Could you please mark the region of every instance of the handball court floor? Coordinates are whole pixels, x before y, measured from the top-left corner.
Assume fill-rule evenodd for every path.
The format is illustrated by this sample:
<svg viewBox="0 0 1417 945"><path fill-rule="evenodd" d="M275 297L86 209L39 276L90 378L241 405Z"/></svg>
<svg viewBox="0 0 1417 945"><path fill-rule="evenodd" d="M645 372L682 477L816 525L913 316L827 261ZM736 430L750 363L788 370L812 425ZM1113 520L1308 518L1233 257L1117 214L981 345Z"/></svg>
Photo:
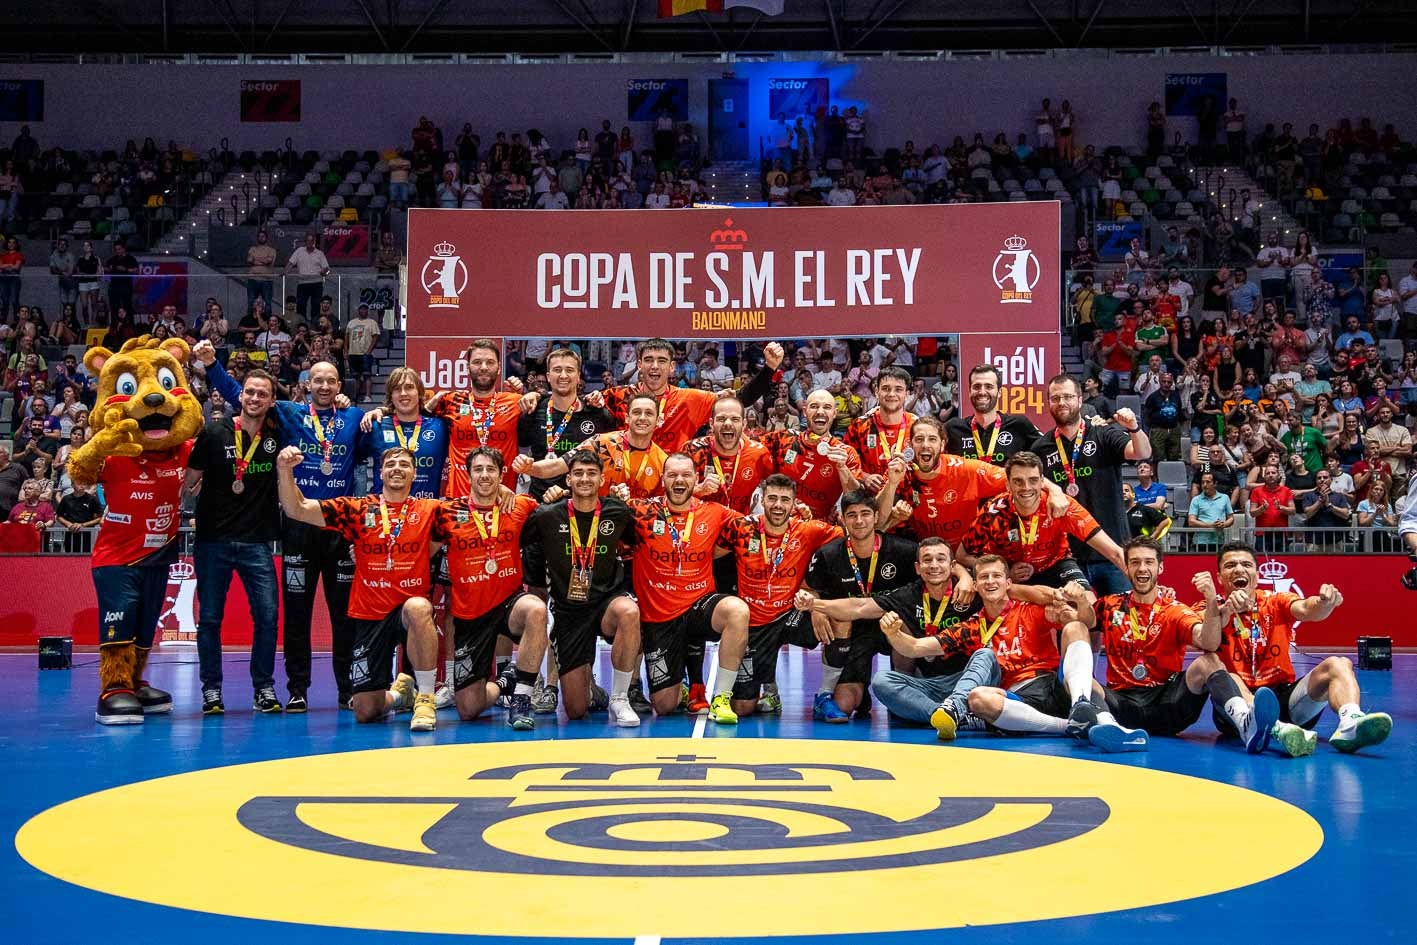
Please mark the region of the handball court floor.
<svg viewBox="0 0 1417 945"><path fill-rule="evenodd" d="M936 745L933 730L890 727L879 707L870 720L832 726L810 721L819 657L785 650L778 670L785 711L723 728L682 716L646 720L638 730L616 730L599 718L575 723L540 715L533 733L514 733L504 725L501 711L475 723L460 723L445 709L432 736L411 735L404 715L387 724L356 725L350 713L335 710L328 661L317 656L311 712L304 716L252 716L246 696L247 667L239 654L225 655L227 715L207 720L200 715L195 650L155 651L151 681L173 692L176 710L140 726L105 728L93 723L97 656L77 653L73 670L37 672L34 654L0 656L0 740L6 765L0 815L6 833L0 918L9 942L94 942L118 934L151 943L429 943L512 940L506 936L394 932L399 924L351 928L268 920L161 905L74 885L34 868L20 853L15 837L31 818L58 804L118 786L205 769L302 756L414 746L580 739L701 738L675 749L700 751L723 739L814 739L850 757L852 740L922 746L938 782L949 783L954 752L1020 752L1187 775L1274 797L1306 812L1322 829L1321 847L1300 865L1226 891L1116 910L1114 894L1179 869L1225 874L1235 854L1262 840L1269 820L1240 821L1224 841L1188 841L1185 829L1170 844L1201 843L1182 857L1141 828L1103 855L1074 859L1089 888L1066 917L915 932L870 933L874 945L942 940L961 942L1220 942L1413 941L1415 924L1406 898L1417 870L1417 818L1411 785L1417 782L1417 655L1398 654L1392 672L1360 671L1364 707L1392 713L1395 733L1385 744L1352 756L1339 755L1324 742L1334 723L1330 712L1321 719L1319 748L1312 758L1250 757L1237 748L1216 745L1208 713L1181 739L1153 739L1151 752L1107 757L1063 739L1009 739L965 732L953 746ZM663 936L662 942L763 940L757 929L736 924L733 904L690 892L683 908L702 917L702 935ZM171 865L126 842L108 852L104 869L149 875L158 886ZM1207 817L1215 807L1186 790L1148 811L1153 824ZM795 941L866 942L867 934L829 935L831 901L796 904L815 916ZM522 903L558 903L557 876L528 876L518 888ZM1051 881L1020 864L1011 875L1012 895L1024 901ZM891 886L895 897L970 897L973 883L958 883L951 889ZM122 809L159 824L168 812L135 793ZM255 865L274 892L287 881L286 866L279 859ZM223 858L196 852L213 888L223 885ZM524 908L518 902L468 902L472 912ZM522 925L522 938L546 937L532 910ZM659 943L653 928L639 936L585 940ZM621 907L635 910L634 879L627 879ZM608 653L601 647L598 676L608 680ZM874 908L887 915L894 907L887 895ZM203 804L197 790L186 802ZM1111 766L1103 774L1128 774Z"/></svg>

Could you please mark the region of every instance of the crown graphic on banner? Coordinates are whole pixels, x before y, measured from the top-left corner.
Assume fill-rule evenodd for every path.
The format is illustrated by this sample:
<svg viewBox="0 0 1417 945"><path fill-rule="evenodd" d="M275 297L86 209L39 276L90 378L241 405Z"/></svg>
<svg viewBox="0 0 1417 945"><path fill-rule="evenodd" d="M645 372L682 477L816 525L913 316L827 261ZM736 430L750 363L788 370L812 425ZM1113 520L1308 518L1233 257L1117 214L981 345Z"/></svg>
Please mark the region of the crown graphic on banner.
<svg viewBox="0 0 1417 945"><path fill-rule="evenodd" d="M730 217L725 219L722 228L711 231L710 238L712 249L720 251L741 251L746 245L748 241L748 235L744 229L733 227L733 221Z"/></svg>
<svg viewBox="0 0 1417 945"><path fill-rule="evenodd" d="M438 257L453 257L456 253L456 246L447 241L443 241L435 245L433 248L434 255Z"/></svg>
<svg viewBox="0 0 1417 945"><path fill-rule="evenodd" d="M169 565L169 581L182 581L192 579L196 573L194 563L180 560Z"/></svg>
<svg viewBox="0 0 1417 945"><path fill-rule="evenodd" d="M1261 578L1272 583L1285 578L1288 572L1287 565L1280 561L1274 560L1267 560L1259 565L1257 570Z"/></svg>
<svg viewBox="0 0 1417 945"><path fill-rule="evenodd" d="M1027 240L1020 236L1014 235L1004 240L1005 249L1016 252L1024 250L1027 246Z"/></svg>

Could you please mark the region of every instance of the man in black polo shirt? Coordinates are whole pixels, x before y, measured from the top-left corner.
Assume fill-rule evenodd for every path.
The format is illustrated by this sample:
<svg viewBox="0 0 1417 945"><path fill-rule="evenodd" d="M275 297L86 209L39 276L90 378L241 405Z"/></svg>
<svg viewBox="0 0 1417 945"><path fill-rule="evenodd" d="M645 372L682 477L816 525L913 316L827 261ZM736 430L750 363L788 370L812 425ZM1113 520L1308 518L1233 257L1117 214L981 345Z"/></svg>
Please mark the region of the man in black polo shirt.
<svg viewBox="0 0 1417 945"><path fill-rule="evenodd" d="M264 714L283 711L274 689L278 586L271 545L279 535L276 462L280 434L268 414L275 401L275 382L267 372L256 368L247 373L239 397L240 413L234 418L208 423L193 445L186 480L187 490L197 492L195 562L198 586L198 644L204 715L223 714L221 629L227 593L233 571L240 577L250 605L253 630L250 669L254 691L253 709ZM293 694L287 711L304 712L307 707L302 693Z"/></svg>
<svg viewBox="0 0 1417 945"><path fill-rule="evenodd" d="M1001 466L1013 454L1028 449L1040 434L1032 422L1024 416L1005 414L998 409L1002 380L1000 369L991 364L980 364L970 370L967 380L970 401L975 413L971 418L955 417L946 422L946 449L948 453Z"/></svg>
<svg viewBox="0 0 1417 945"><path fill-rule="evenodd" d="M1121 463L1146 459L1151 455L1151 445L1130 408L1119 408L1109 423L1081 416L1081 387L1075 378L1059 373L1047 385L1048 408L1057 428L1037 440L1031 449L1043 459L1045 476L1089 511L1112 540L1122 545L1130 535L1122 497ZM1070 538L1076 560L1084 567L1089 583L1099 597L1129 591L1129 582L1119 569L1083 542Z"/></svg>

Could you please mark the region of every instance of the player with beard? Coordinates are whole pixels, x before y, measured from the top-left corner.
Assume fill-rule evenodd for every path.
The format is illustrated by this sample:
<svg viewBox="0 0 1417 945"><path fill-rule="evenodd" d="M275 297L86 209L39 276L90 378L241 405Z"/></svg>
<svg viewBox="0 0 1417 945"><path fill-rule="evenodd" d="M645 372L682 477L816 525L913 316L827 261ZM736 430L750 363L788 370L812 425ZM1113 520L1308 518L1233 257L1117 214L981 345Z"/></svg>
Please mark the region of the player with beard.
<svg viewBox="0 0 1417 945"><path fill-rule="evenodd" d="M413 455L399 446L386 451L380 461L384 485L380 494L315 500L304 496L294 474L306 457L299 447L288 446L277 455L278 487L282 508L291 520L340 532L351 545L356 576L347 611L355 630L351 669L352 707L358 722L378 721L392 711L412 710L411 731L431 731L437 726L433 692L438 637L428 596L430 555L447 536L438 521L439 500L410 497L414 473ZM391 683L393 652L400 643L406 645L415 670L414 679L402 673Z"/></svg>
<svg viewBox="0 0 1417 945"><path fill-rule="evenodd" d="M969 396L975 414L972 418L953 417L946 424L946 450L951 454L1001 465L1011 455L1029 448L1041 434L1027 417L1004 414L997 409L1003 378L998 368L990 364L981 364L971 369L968 376Z"/></svg>
<svg viewBox="0 0 1417 945"><path fill-rule="evenodd" d="M1114 542L1126 541L1129 530L1122 498L1121 463L1146 459L1151 455L1151 445L1130 408L1118 408L1110 422L1081 417L1081 389L1077 381L1067 374L1058 374L1046 385L1049 411L1056 426L1054 431L1037 439L1030 450L1043 459L1045 479L1079 501ZM1082 566L1094 591L1099 595L1123 593L1128 589L1125 576L1117 565L1076 539L1070 539L1077 560Z"/></svg>
<svg viewBox="0 0 1417 945"><path fill-rule="evenodd" d="M978 600L970 582L957 585L949 546L940 538L927 538L917 546L913 568L916 579L890 591L877 590L869 597L823 600L810 591L800 591L793 601L798 608L825 617L837 624L849 621L876 621L887 651L894 649L902 661L892 660L900 669L875 675L871 682L872 692L897 716L924 725L943 698L957 686L962 686L959 698L964 699L974 686L983 685L998 675L985 656L969 665L967 653L946 659L938 646L931 652L916 652L911 645L891 642L889 631L900 632L909 637L933 638L978 611ZM926 707L919 701L927 691L941 693Z"/></svg>
<svg viewBox="0 0 1417 945"><path fill-rule="evenodd" d="M350 673L354 630L348 616L355 567L348 540L338 531L321 529L287 517L281 526L282 569L283 650L289 696L285 711L304 712L311 678L311 626L316 588L322 582L332 630L332 665L340 707L352 706ZM314 363L309 374L310 403L276 401L273 411L283 446L296 446L305 457L294 473L299 487L310 500L322 500L353 495L355 468L363 462L368 444L359 429L363 414L358 407L338 405L344 400L338 368L327 360ZM242 388L223 369L210 342L203 341L193 351L206 367L208 384L230 404L238 403Z"/></svg>
<svg viewBox="0 0 1417 945"><path fill-rule="evenodd" d="M1222 713L1231 699L1247 749L1258 752L1268 726L1282 726L1282 742L1290 755L1311 754L1314 746L1300 727L1265 717L1265 711L1277 711L1277 704L1256 712L1247 705L1214 650L1220 646L1222 622L1230 618L1230 602L1205 608L1205 616L1169 597L1162 597L1157 583L1163 569L1164 552L1157 540L1133 537L1124 547L1125 569L1133 591L1101 598L1097 610L1107 661L1106 702L1120 724L1146 729L1152 735L1175 736L1194 723L1210 698ZM1213 580L1207 571L1194 575L1193 585L1208 603L1216 598ZM1188 667L1183 664L1188 646L1202 652Z"/></svg>
<svg viewBox="0 0 1417 945"><path fill-rule="evenodd" d="M728 546L733 550L737 568L738 593L749 609L749 644L733 688L733 709L740 717L755 712L761 697L768 712L782 711L776 692L776 673L779 650L787 644L813 650L819 644L809 615L793 607L793 598L804 579L814 552L838 534L837 528L821 520L803 520L795 515L796 482L781 474L772 474L762 483L762 511L759 516L740 518L733 523Z"/></svg>
<svg viewBox="0 0 1417 945"><path fill-rule="evenodd" d="M537 461L551 456L566 457L577 450L588 437L616 430L618 425L606 410L588 405L578 393L582 375L582 357L571 348L559 347L548 353L546 375L551 393L539 401L537 406L522 416L517 431L518 449ZM529 493L539 501L552 486L566 486L565 476L548 478L531 478Z"/></svg>
<svg viewBox="0 0 1417 945"><path fill-rule="evenodd" d="M718 665L708 717L719 724L737 724L730 694L748 643L749 606L739 598L712 590L712 558L729 553L727 546L733 536L732 522L742 517L719 503L700 500L693 495L698 480L692 458L677 452L664 461L664 497L632 500L634 543L632 585L641 610L642 643L651 698L656 714L665 715L676 710L685 694L681 688L689 641L719 638Z"/></svg>
<svg viewBox="0 0 1417 945"><path fill-rule="evenodd" d="M858 487L861 474L861 462L856 450L830 433L836 416L835 399L827 390L815 390L803 402L808 428L802 432L786 430L768 433L762 441L772 457L776 470L797 482L797 496L811 511L815 518L830 519L841 495Z"/></svg>
<svg viewBox="0 0 1417 945"><path fill-rule="evenodd" d="M914 414L904 410L904 403L912 382L910 374L900 367L887 367L881 369L873 385L877 406L866 414L850 421L842 439L859 453L863 473L862 484L871 493L879 492L884 483L887 464L892 456L903 451L908 444L911 428L916 418Z"/></svg>
<svg viewBox="0 0 1417 945"><path fill-rule="evenodd" d="M495 449L504 456L503 483L509 488L516 489L516 474L510 466L518 451L518 426L522 414L534 408L538 397L514 392L522 383L515 378L507 379L506 386L514 390L498 391L501 369L500 351L495 341L484 338L472 341L467 350L467 367L471 387L469 391L437 392L425 408L432 415L446 420L451 426L448 473L445 496L458 497L468 494L467 459L473 449L483 447Z"/></svg>
<svg viewBox="0 0 1417 945"><path fill-rule="evenodd" d="M1208 597L1204 604L1208 617L1213 609L1224 607L1218 656L1237 686L1215 715L1216 728L1230 737L1245 731L1243 704L1252 704L1263 742L1273 737L1289 748L1290 732L1263 722L1291 723L1307 731L1314 728L1326 705L1338 713L1338 724L1329 737L1329 744L1345 754L1384 741L1391 732L1392 720L1387 713L1361 711L1360 692L1350 659L1340 656L1328 657L1302 678L1297 677L1289 655L1295 621L1324 621L1344 600L1339 590L1331 584L1322 584L1318 594L1307 597L1259 590L1255 549L1242 542L1228 542L1220 548L1217 557L1221 595Z"/></svg>
<svg viewBox="0 0 1417 945"><path fill-rule="evenodd" d="M1075 500L1061 494L1067 505L1067 513L1055 519L1043 509L1044 485L1041 459L1035 454L1024 450L1008 458L1003 465L1009 491L983 504L976 520L962 539L960 557L965 566L972 567L975 559L987 554L1002 556L1009 562L1012 581L1060 588L1071 582L1078 582L1091 593L1085 574L1071 556L1068 538L1072 537L1084 542L1114 563L1123 564L1121 549L1107 536L1089 513Z"/></svg>
<svg viewBox="0 0 1417 945"><path fill-rule="evenodd" d="M594 406L604 406L619 424L627 423L630 402L637 394L646 394L655 399L659 420L654 436L655 443L669 453L680 450L708 422L714 404L722 395L707 391L672 386L676 352L672 343L662 338L651 338L639 343L636 348L639 382L637 386L619 386L589 394L585 401ZM735 396L746 408L771 391L774 375L785 354L780 344L772 342L764 347L764 367Z"/></svg>
<svg viewBox="0 0 1417 945"><path fill-rule="evenodd" d="M628 487L631 498L640 499L663 494L662 480L666 454L654 441L659 404L655 397L640 393L631 398L627 410L627 425L624 430L597 434L584 440L576 447L576 451L587 450L598 456L603 464L602 495L608 495L614 486L623 484ZM567 460L552 454L534 462L530 456L519 454L511 463L516 474L526 473L534 479L553 479L568 474Z"/></svg>
<svg viewBox="0 0 1417 945"><path fill-rule="evenodd" d="M975 522L981 500L993 498L1007 490L1007 478L1002 469L989 463L943 455L944 425L933 416L918 418L911 429L911 450L893 457L887 469L886 483L877 498L877 514L884 518L889 515L898 494L903 493L912 509L910 517L902 527L917 540L936 536L955 546ZM1055 487L1046 487L1048 515L1062 517L1067 512L1066 497Z"/></svg>
<svg viewBox="0 0 1417 945"><path fill-rule="evenodd" d="M447 536L447 565L451 586L451 610L454 632L454 678L455 702L462 720L473 720L512 687L506 723L514 729L529 730L535 727L530 697L547 644L547 604L523 590L520 549L522 528L539 503L528 495L517 496L510 511L504 514L498 502L503 474L501 452L481 446L468 455L469 495L442 500L437 509L439 531ZM518 643L516 660L489 683L498 636Z"/></svg>
<svg viewBox="0 0 1417 945"><path fill-rule="evenodd" d="M974 581L982 604L978 614L929 642L947 654L973 653L984 647L993 647L1000 674L997 684L977 687L968 694L967 710L1003 732L1070 736L1087 739L1106 751L1143 751L1148 747L1147 732L1122 728L1104 707L1098 707L1092 700L1101 698L1101 688L1093 681L1090 636L1096 619L1085 590L1074 582L1059 590L1012 585L1004 558L987 554L976 561ZM953 702L946 702L932 715L931 722L942 739L950 739L962 721ZM1076 654L1080 645L1089 657L1081 667L1059 657L1059 649ZM1070 706L1089 706L1086 718L1069 719Z"/></svg>
<svg viewBox="0 0 1417 945"><path fill-rule="evenodd" d="M535 511L523 532L523 546L540 546L539 557L546 561L552 610L551 646L565 689L564 703L568 719L583 718L591 706L590 691L597 636L611 642L612 683L608 706L610 720L620 727L637 727L641 722L627 699L631 676L640 655L640 611L634 599L623 591L619 553L630 529L631 509L617 496L600 497L603 476L601 460L591 451L579 450L567 457L570 500L543 505Z"/></svg>
<svg viewBox="0 0 1417 945"><path fill-rule="evenodd" d="M873 594L888 592L910 584L915 576L916 544L910 540L878 530L878 519L873 496L859 488L841 496L840 512L844 533L821 548L812 560L806 581L809 588L822 599L870 599ZM820 687L814 698L814 719L831 723L847 722L853 712L864 714L869 702L865 687L870 682L873 656L891 651L874 617L850 621L831 621L823 615L814 615L813 620L818 638L824 643Z"/></svg>
<svg viewBox="0 0 1417 945"><path fill-rule="evenodd" d="M744 407L735 398L721 398L713 405L710 435L691 440L682 451L694 459L700 482L696 493L699 497L721 502L741 514L747 514L752 508L754 494L758 487L773 471L773 463L767 447L744 434Z"/></svg>

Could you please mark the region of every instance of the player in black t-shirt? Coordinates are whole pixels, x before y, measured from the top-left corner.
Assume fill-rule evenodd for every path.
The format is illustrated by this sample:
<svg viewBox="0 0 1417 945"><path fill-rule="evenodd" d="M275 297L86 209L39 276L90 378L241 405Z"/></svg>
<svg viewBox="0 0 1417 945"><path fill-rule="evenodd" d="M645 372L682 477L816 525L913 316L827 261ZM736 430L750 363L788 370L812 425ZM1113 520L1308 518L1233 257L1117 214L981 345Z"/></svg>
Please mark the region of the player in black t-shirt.
<svg viewBox="0 0 1417 945"><path fill-rule="evenodd" d="M616 496L598 497L604 475L601 460L590 450L580 450L567 458L570 500L544 505L533 513L522 533L523 547L536 547L543 558L554 621L551 632L552 650L564 684L563 702L569 719L579 719L587 713L597 635L612 642L613 679L608 708L610 717L618 727L636 727L640 722L627 697L630 679L640 651L640 614L634 599L624 591L619 556L621 544L633 535L629 505Z"/></svg>
<svg viewBox="0 0 1417 945"><path fill-rule="evenodd" d="M916 549L914 541L877 531L878 519L873 497L863 490L854 490L842 496L840 509L845 535L825 545L812 557L805 584L823 599L861 598L909 584L913 578ZM814 626L825 645L822 661L822 681L814 700L814 719L835 723L846 722L854 710L864 714L870 704L865 689L870 680L873 656L890 651L875 619L832 622L821 616L814 618Z"/></svg>
<svg viewBox="0 0 1417 945"><path fill-rule="evenodd" d="M253 368L243 381L237 417L208 423L193 445L186 477L187 492L197 491L195 562L198 600L198 646L204 715L223 714L221 629L227 592L233 572L240 577L250 606L253 631L250 670L254 690L253 709L264 714L283 711L273 688L279 587L270 545L280 536L276 463L281 434L269 413L275 401L275 382L267 372ZM307 706L301 693L293 691L287 711L304 712Z"/></svg>
<svg viewBox="0 0 1417 945"><path fill-rule="evenodd" d="M975 413L972 418L955 417L946 422L946 451L951 454L1001 465L1013 454L1027 449L1041 435L1031 420L1023 416L1006 414L997 410L1002 382L1002 373L992 364L981 364L971 369L968 376L969 397Z"/></svg>

